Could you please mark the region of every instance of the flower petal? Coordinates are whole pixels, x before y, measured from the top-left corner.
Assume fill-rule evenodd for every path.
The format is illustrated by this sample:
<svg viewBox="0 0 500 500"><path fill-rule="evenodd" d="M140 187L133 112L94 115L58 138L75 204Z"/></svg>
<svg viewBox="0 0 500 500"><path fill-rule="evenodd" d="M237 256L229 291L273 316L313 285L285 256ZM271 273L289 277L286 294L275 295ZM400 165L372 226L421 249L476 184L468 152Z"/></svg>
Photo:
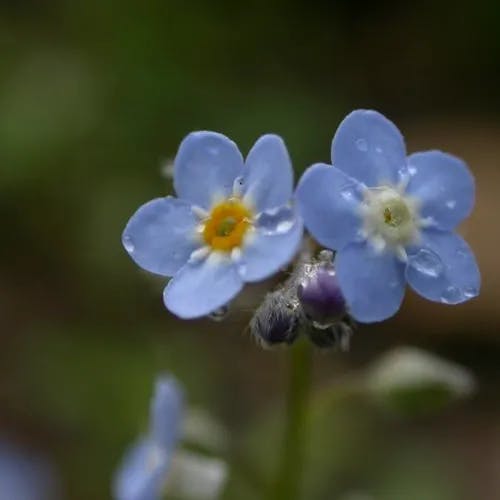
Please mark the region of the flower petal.
<svg viewBox="0 0 500 500"><path fill-rule="evenodd" d="M151 404L151 424L150 432L155 442L167 450L173 449L179 439L180 435L181 420L183 411L183 393L178 383L173 377L164 375L160 377L156 380L155 392Z"/></svg>
<svg viewBox="0 0 500 500"><path fill-rule="evenodd" d="M405 168L406 150L403 138L398 128L380 113L370 110L356 110L351 113L342 121L335 134L332 144L331 152L333 165L352 177L370 187L375 187L385 183L397 184L400 176L399 171Z"/></svg>
<svg viewBox="0 0 500 500"><path fill-rule="evenodd" d="M269 134L260 137L250 151L245 163L244 186L245 193L244 200L254 206L257 213L286 204L292 196L293 190L293 171L291 161L284 141L277 135Z"/></svg>
<svg viewBox="0 0 500 500"><path fill-rule="evenodd" d="M406 273L408 282L415 291L429 300L451 304L461 303L478 295L480 287L480 273L474 256L470 248L462 238L454 233L435 230L424 230L422 234L422 241L416 248L408 249L409 257Z"/></svg>
<svg viewBox="0 0 500 500"><path fill-rule="evenodd" d="M170 464L170 455L169 455L148 438L142 438L127 451L122 463L119 468L115 477L113 487L114 497L118 500L152 500L159 498Z"/></svg>
<svg viewBox="0 0 500 500"><path fill-rule="evenodd" d="M471 213L474 202L474 179L466 164L461 159L440 151L427 151L413 154L408 157L408 168L411 175L407 188L407 192L422 201L421 216L425 218L430 217L437 225L439 229L449 230L453 228Z"/></svg>
<svg viewBox="0 0 500 500"><path fill-rule="evenodd" d="M190 500L217 500L223 496L223 490L228 477L229 467L227 463L217 458L211 457L204 454L184 450L180 450L173 458L171 472L169 476L166 492L166 498L172 498Z"/></svg>
<svg viewBox="0 0 500 500"><path fill-rule="evenodd" d="M164 301L167 309L179 317L185 319L192 319L207 315L228 303L243 288L243 283L232 260L224 254L214 252L203 260L190 261L183 267L179 271L168 284L164 292Z"/></svg>
<svg viewBox="0 0 500 500"><path fill-rule="evenodd" d="M153 273L165 276L172 276L185 264L193 250L201 245L196 238L195 229L197 221L189 203L172 197L153 199L141 206L129 220L122 236L122 242L125 249L133 260L142 268Z"/></svg>
<svg viewBox="0 0 500 500"><path fill-rule="evenodd" d="M238 264L238 269L242 279L246 282L254 282L263 280L278 272L280 269L289 264L299 249L303 233L303 226L300 219L296 218L287 225L283 225L283 231L278 226L276 230L269 230L262 227L257 227L254 233L252 233L243 247L242 252L241 260Z"/></svg>
<svg viewBox="0 0 500 500"><path fill-rule="evenodd" d="M296 197L299 209L307 229L319 243L329 248L338 250L353 241L359 239L359 231L361 227L361 219L357 213L362 197L360 184L335 167L324 164L315 164L306 170L299 182L296 192Z"/></svg>
<svg viewBox="0 0 500 500"><path fill-rule="evenodd" d="M371 246L364 243L356 243L346 247L337 254L335 260L335 266L340 287L348 305L350 314L358 321L368 323L382 321L394 315L399 309L404 296L405 285L404 272L404 265L398 261L393 253L387 252L380 254L375 253Z"/></svg>
<svg viewBox="0 0 500 500"><path fill-rule="evenodd" d="M174 187L179 197L208 210L218 198L226 198L231 195L235 178L243 174L243 158L236 144L224 135L213 132L202 131L191 133L183 140L179 148L174 164Z"/></svg>

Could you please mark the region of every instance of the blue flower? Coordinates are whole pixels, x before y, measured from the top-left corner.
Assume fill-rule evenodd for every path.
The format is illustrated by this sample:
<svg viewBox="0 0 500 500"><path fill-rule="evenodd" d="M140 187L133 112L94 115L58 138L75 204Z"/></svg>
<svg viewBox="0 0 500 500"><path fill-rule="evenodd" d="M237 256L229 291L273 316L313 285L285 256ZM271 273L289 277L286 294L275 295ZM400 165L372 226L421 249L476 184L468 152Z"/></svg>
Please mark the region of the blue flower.
<svg viewBox="0 0 500 500"><path fill-rule="evenodd" d="M339 126L332 143L332 165L315 164L306 171L299 183L296 195L305 226L322 245L337 251L335 262L339 283L353 317L362 322L372 322L384 320L397 312L403 299L406 281L417 293L430 300L450 304L456 304L479 295L480 275L474 256L465 241L453 231L460 222L470 214L474 203L474 180L465 163L454 156L438 151L428 151L415 153L407 157L403 137L395 125L376 111L358 110L348 115Z"/></svg>
<svg viewBox="0 0 500 500"><path fill-rule="evenodd" d="M114 499L119 500L153 500L161 498L174 451L180 438L183 409L183 396L180 388L175 380L171 377L164 376L157 379L155 392L151 405L150 426L147 434L139 439L126 454L115 478L114 487Z"/></svg>
<svg viewBox="0 0 500 500"><path fill-rule="evenodd" d="M0 441L0 499L17 500L52 500L59 497L58 486L54 473L50 465L41 457L32 455L14 445L3 438Z"/></svg>
<svg viewBox="0 0 500 500"><path fill-rule="evenodd" d="M164 291L164 303L169 310L181 318L194 318L206 315L225 305L242 289L244 283L264 280L290 262L297 250L302 237L302 223L289 204L293 191L293 172L288 152L282 139L275 135L264 135L255 143L245 162L236 145L224 135L205 131L191 133L182 141L174 163L174 186L178 197L157 198L140 207L127 224L122 239L125 248L134 261L145 270L172 278Z"/></svg>

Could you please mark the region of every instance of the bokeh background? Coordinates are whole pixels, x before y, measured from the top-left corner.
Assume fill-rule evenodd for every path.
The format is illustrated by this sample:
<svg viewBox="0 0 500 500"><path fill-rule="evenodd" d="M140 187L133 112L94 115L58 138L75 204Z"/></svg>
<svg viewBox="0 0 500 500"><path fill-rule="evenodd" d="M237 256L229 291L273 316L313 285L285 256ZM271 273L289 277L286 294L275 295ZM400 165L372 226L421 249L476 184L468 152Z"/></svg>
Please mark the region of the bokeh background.
<svg viewBox="0 0 500 500"><path fill-rule="evenodd" d="M237 142L245 154L259 135L270 131L284 136L298 176L310 163L329 160L330 141L339 122L352 108L377 108L397 123L406 137L409 151L438 148L465 158L477 180L477 208L462 231L477 254L484 281L480 298L455 308L429 303L409 292L398 316L382 324L361 327L354 337L350 354L316 353L313 388L320 390L363 368L388 348L405 343L422 347L469 367L476 375L480 389L473 398L437 414L400 418L366 402L334 401L314 422L308 450L304 499L444 500L495 499L500 492L500 327L498 258L500 199L500 4L494 0L392 1L346 0L309 2L296 0L200 1L1 0L0 11L0 434L46 458L57 472L64 499L108 499L112 474L127 444L144 428L154 376L162 370L172 371L184 384L191 405L207 408L226 428L234 451L247 456L266 474L279 448L286 375L286 353L261 351L246 330L252 311L273 282L247 288L223 323L175 320L162 306L163 281L140 271L121 249L120 234L129 216L145 201L172 191L164 168L187 132L200 129L221 131ZM259 498L235 473L225 495L229 499Z"/></svg>

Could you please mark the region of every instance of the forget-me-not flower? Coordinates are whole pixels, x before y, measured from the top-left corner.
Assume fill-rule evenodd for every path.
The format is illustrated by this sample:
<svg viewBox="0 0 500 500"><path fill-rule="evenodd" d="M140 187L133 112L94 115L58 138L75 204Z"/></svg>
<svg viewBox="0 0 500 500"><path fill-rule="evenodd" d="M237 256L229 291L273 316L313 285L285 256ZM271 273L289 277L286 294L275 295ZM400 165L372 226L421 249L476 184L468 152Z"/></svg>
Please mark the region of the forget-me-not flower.
<svg viewBox="0 0 500 500"><path fill-rule="evenodd" d="M235 143L220 133L202 131L189 134L182 142L174 162L174 187L178 197L157 198L140 207L129 221L123 234L124 247L135 262L148 271L172 278L163 292L166 308L181 318L194 318L206 315L227 304L242 288L244 283L264 280L290 262L297 250L302 237L302 224L290 204L293 191L293 172L288 152L282 139L275 135L263 135L254 145L245 161Z"/></svg>
<svg viewBox="0 0 500 500"><path fill-rule="evenodd" d="M299 183L296 195L305 226L322 245L337 251L335 262L338 280L352 316L362 322L372 322L384 320L397 312L403 299L406 281L417 293L430 300L455 305L479 294L480 275L474 256L466 242L452 230L470 213L474 203L474 180L465 163L458 158L439 151L418 152L407 156L403 137L395 125L378 112L366 110L357 110L348 115L339 126L332 143L332 165L315 164L306 171Z"/></svg>
<svg viewBox="0 0 500 500"><path fill-rule="evenodd" d="M0 500L53 500L60 497L58 485L54 472L49 464L41 457L30 453L16 446L8 440L0 438Z"/></svg>
<svg viewBox="0 0 500 500"><path fill-rule="evenodd" d="M151 403L150 416L150 426L147 434L139 439L127 453L116 475L114 485L114 497L118 500L153 500L161 498L174 452L180 437L183 408L183 394L177 382L172 377L162 376L157 381L154 395Z"/></svg>

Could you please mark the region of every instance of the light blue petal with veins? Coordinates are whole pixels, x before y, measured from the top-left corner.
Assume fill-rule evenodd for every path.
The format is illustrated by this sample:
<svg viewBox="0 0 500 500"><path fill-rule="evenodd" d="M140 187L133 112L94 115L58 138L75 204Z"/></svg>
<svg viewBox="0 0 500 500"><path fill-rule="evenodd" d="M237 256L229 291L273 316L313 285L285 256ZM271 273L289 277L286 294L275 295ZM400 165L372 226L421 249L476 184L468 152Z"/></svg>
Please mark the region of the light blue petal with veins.
<svg viewBox="0 0 500 500"><path fill-rule="evenodd" d="M378 255L367 243L353 243L344 248L336 255L335 262L338 281L342 292L347 302L350 314L357 320L364 323L378 322L393 316L399 309L403 299L405 288L404 265L396 259L394 253L388 251Z"/></svg>
<svg viewBox="0 0 500 500"><path fill-rule="evenodd" d="M160 448L150 438L142 438L128 450L122 463L116 474L113 486L113 492L115 500L158 500L161 496L161 491L165 481L170 462L170 455Z"/></svg>
<svg viewBox="0 0 500 500"><path fill-rule="evenodd" d="M256 282L267 278L276 273L289 264L296 254L302 241L303 229L302 221L297 217L293 217L294 211L284 206L283 211L291 211L292 218L274 220L272 225L265 223L256 227L255 231L249 238L242 248L242 256L238 268L242 279L246 282Z"/></svg>
<svg viewBox="0 0 500 500"><path fill-rule="evenodd" d="M435 230L424 230L422 236L420 244L408 250L409 258L406 274L408 282L415 291L429 300L451 304L456 304L469 300L479 294L481 278L477 263L469 246L461 237L454 233Z"/></svg>
<svg viewBox="0 0 500 500"><path fill-rule="evenodd" d="M183 393L179 384L173 377L164 375L158 378L156 382L155 391L151 404L151 409L150 413L151 417L150 429L151 435L155 442L168 450L172 450L175 446L180 438L182 417L184 408Z"/></svg>
<svg viewBox="0 0 500 500"><path fill-rule="evenodd" d="M299 182L296 192L297 203L306 228L319 243L334 250L339 250L351 242L358 240L362 222L358 212L362 197L362 188L360 184L337 168L326 164L315 164L306 170Z"/></svg>
<svg viewBox="0 0 500 500"><path fill-rule="evenodd" d="M224 135L214 132L201 131L191 133L182 141L174 162L174 187L179 197L205 209L209 209L218 196L225 198L231 195L235 179L243 174L243 158L236 144Z"/></svg>
<svg viewBox="0 0 500 500"><path fill-rule="evenodd" d="M201 245L195 238L196 217L192 212L190 203L171 197L153 199L141 206L129 220L122 236L122 241L125 249L133 260L142 268L153 273L165 276L172 276L185 264L193 250Z"/></svg>
<svg viewBox="0 0 500 500"><path fill-rule="evenodd" d="M400 170L405 169L406 151L404 140L398 128L380 113L370 110L357 110L350 113L340 124L333 139L331 151L333 165L352 177L370 187L375 187L385 183L397 184L400 179Z"/></svg>
<svg viewBox="0 0 500 500"><path fill-rule="evenodd" d="M164 302L167 308L174 314L183 319L192 319L207 315L228 303L243 288L243 282L234 263L226 254L213 253L207 258L202 260L190 261L171 279L164 291Z"/></svg>
<svg viewBox="0 0 500 500"><path fill-rule="evenodd" d="M408 170L411 175L407 189L407 193L417 198L421 203L420 215L424 218L431 217L439 229L447 230L452 229L471 213L474 203L474 179L467 166L461 159L440 151L427 151L413 154L408 157Z"/></svg>
<svg viewBox="0 0 500 500"><path fill-rule="evenodd" d="M255 208L257 213L286 204L292 196L293 190L293 171L291 161L284 141L278 135L268 134L259 138L248 154L245 164L244 183L244 199L250 201Z"/></svg>

